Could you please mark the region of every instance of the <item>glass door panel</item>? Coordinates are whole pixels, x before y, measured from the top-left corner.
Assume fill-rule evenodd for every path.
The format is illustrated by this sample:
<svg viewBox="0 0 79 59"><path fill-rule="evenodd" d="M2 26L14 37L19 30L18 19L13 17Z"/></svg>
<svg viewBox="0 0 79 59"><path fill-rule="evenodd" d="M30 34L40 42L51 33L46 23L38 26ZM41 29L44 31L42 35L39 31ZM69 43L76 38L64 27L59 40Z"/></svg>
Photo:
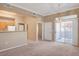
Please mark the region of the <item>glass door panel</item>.
<svg viewBox="0 0 79 59"><path fill-rule="evenodd" d="M63 23L61 27L61 23L59 22L55 24L56 26L55 30L56 28L56 41L60 42L64 42L64 39L63 34L64 30L63 25L64 25Z"/></svg>
<svg viewBox="0 0 79 59"><path fill-rule="evenodd" d="M61 31L60 33L60 23L58 22L54 24L57 26L55 26L56 32L56 41L60 41L61 37L60 36Z"/></svg>
<svg viewBox="0 0 79 59"><path fill-rule="evenodd" d="M61 42L72 43L72 34L73 30L72 32L73 21L63 21L55 24L56 26L56 36L55 34L56 38L56 41Z"/></svg>
<svg viewBox="0 0 79 59"><path fill-rule="evenodd" d="M61 42L64 42L65 38L64 32L65 34L64 26L64 22L59 23L62 25L60 25L61 27L60 26L61 34L60 32Z"/></svg>
<svg viewBox="0 0 79 59"><path fill-rule="evenodd" d="M73 25L72 27L73 23L73 21L68 21L64 22L64 34L65 42L68 43L72 43L72 38L73 40L72 36L72 32L73 33L72 29Z"/></svg>

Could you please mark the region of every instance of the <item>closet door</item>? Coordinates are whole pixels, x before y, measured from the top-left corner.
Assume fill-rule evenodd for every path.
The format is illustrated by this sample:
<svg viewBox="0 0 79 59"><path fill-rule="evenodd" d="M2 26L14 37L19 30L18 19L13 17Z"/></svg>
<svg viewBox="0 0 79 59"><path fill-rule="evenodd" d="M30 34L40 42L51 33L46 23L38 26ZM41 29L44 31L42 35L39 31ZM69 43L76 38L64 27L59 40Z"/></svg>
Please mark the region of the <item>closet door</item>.
<svg viewBox="0 0 79 59"><path fill-rule="evenodd" d="M52 40L52 22L49 22L45 23L45 25L44 29L45 27L44 31L45 30L44 34L45 36L45 40Z"/></svg>

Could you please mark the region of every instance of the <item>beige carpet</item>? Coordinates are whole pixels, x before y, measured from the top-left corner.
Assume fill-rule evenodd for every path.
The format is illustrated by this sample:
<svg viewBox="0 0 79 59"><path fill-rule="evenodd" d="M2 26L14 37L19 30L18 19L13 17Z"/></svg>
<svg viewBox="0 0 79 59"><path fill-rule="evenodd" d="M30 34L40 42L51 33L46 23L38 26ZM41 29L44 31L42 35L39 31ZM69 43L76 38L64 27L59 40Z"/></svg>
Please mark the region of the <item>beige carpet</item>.
<svg viewBox="0 0 79 59"><path fill-rule="evenodd" d="M76 47L69 45L61 43L57 43L48 41L40 41L36 42L29 42L28 45L23 46L18 48L13 49L2 52L0 52L0 55L3 56L79 56L79 48L77 47Z"/></svg>

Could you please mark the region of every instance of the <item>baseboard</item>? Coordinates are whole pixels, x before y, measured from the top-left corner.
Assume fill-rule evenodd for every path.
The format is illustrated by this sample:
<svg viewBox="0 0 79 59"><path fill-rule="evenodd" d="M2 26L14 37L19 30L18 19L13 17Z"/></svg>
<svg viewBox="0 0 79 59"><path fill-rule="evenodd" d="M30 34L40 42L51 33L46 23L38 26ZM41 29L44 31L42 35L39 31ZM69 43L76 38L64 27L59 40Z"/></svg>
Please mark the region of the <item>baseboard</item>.
<svg viewBox="0 0 79 59"><path fill-rule="evenodd" d="M27 44L24 44L20 45L13 47L8 48L0 50L0 52L6 51L12 49L24 46L24 45L28 45Z"/></svg>

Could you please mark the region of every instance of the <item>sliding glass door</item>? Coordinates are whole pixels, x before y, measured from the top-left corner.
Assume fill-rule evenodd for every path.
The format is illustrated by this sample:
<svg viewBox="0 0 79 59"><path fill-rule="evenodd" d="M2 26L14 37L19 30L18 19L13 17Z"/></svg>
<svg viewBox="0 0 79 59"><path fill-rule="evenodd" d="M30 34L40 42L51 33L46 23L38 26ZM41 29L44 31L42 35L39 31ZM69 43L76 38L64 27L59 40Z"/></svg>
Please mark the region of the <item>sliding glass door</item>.
<svg viewBox="0 0 79 59"><path fill-rule="evenodd" d="M73 40L72 36L73 37L72 33L73 35L73 21L71 21L67 20L67 21L56 22L55 25L56 32L55 37L56 35L56 41L61 42L72 43L72 38Z"/></svg>
<svg viewBox="0 0 79 59"><path fill-rule="evenodd" d="M68 43L72 43L73 35L73 21L66 21L61 23L65 24L64 25L63 27L64 29L64 42Z"/></svg>
<svg viewBox="0 0 79 59"><path fill-rule="evenodd" d="M64 42L64 38L63 34L64 30L63 31L64 28L60 25L62 24L58 22L54 25L56 25L56 41L63 42Z"/></svg>

